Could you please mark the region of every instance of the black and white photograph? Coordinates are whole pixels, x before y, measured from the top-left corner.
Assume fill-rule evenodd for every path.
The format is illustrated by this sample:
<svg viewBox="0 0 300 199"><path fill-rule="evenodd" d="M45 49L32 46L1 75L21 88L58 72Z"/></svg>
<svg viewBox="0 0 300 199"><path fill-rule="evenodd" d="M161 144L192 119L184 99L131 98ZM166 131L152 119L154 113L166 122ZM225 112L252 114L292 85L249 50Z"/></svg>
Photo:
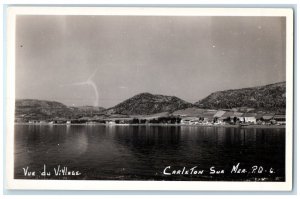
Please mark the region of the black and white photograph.
<svg viewBox="0 0 300 199"><path fill-rule="evenodd" d="M93 8L89 9L77 8L37 8L12 8L8 18L11 22L9 46L8 86L10 86L8 105L9 116L8 149L10 186L17 189L36 188L42 184L47 189L46 182L53 188L63 182L63 188L75 189L82 183L89 183L91 189L107 189L104 184L116 183L125 189L165 189L173 183L171 189L219 190L290 190L292 181L293 63L292 30L293 12L289 9L218 9L163 8Z"/></svg>

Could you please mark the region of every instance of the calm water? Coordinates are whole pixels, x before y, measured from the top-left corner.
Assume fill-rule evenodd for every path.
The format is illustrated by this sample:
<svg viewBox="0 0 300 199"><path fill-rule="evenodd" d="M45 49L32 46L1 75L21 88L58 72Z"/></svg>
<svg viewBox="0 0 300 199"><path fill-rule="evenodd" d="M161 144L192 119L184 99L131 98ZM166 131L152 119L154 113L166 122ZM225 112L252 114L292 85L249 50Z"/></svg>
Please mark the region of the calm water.
<svg viewBox="0 0 300 199"><path fill-rule="evenodd" d="M156 126L127 126L73 125L69 126L63 125L19 125L15 126L15 178L30 179L64 179L119 180L224 180L260 180L285 181L285 129L226 128L222 127ZM79 171L81 175L75 176L56 176L54 170L57 166L68 167L68 171ZM195 170L203 170L203 174L182 174L164 175L163 171L168 166L165 173L187 170L197 166ZM231 173L233 166L240 163L239 168L245 168L247 173ZM28 171L36 171L35 176L24 176L24 171L28 167ZM254 165L261 166L262 173L251 172ZM40 176L46 164L46 172L50 172L50 176ZM215 171L220 171L219 175L210 173L212 166Z"/></svg>

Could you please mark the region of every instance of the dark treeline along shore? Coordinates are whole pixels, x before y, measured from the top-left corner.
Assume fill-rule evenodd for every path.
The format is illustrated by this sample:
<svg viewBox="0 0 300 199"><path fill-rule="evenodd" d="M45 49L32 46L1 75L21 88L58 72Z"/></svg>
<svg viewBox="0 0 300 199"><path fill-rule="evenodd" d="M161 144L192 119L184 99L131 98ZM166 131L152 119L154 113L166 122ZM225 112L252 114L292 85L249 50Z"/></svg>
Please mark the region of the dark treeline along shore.
<svg viewBox="0 0 300 199"><path fill-rule="evenodd" d="M263 86L215 92L211 94L207 97L194 103L190 103L174 96L156 95L148 93L141 93L132 97L113 107L106 109L102 107L87 106L75 107L70 107L58 102L32 99L16 99L15 123L46 124L105 124L109 125L150 124L196 125L236 125L240 126L257 125L285 125L286 91L286 82L272 84Z"/></svg>

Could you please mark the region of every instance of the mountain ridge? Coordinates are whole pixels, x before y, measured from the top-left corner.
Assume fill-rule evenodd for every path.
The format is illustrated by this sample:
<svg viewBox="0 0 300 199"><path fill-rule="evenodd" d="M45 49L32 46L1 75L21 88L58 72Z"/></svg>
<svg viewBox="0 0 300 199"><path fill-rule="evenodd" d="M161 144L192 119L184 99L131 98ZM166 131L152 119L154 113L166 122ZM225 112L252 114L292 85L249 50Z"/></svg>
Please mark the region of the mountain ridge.
<svg viewBox="0 0 300 199"><path fill-rule="evenodd" d="M171 96L158 94L152 94L148 92L139 93L110 108L106 109L102 107L86 106L80 106L76 107L72 106L67 106L57 101L30 99L16 99L15 104L15 114L16 118L45 119L54 118L56 117L69 118L92 117L96 115L107 115L107 116L115 114L128 115L150 115L165 112L172 113L176 111L189 108L212 109L216 110L237 108L244 107L253 108L257 110L270 111L278 113L284 113L286 104L286 82L280 82L276 83L260 86L237 89L232 89L214 92L193 104L175 96Z"/></svg>
<svg viewBox="0 0 300 199"><path fill-rule="evenodd" d="M237 89L233 89L214 92L202 99L193 104L196 106L202 108L227 109L239 107L248 107L265 110L276 111L285 109L286 99L285 100L286 94L286 82L277 82L279 83L268 84L268 85L252 87Z"/></svg>

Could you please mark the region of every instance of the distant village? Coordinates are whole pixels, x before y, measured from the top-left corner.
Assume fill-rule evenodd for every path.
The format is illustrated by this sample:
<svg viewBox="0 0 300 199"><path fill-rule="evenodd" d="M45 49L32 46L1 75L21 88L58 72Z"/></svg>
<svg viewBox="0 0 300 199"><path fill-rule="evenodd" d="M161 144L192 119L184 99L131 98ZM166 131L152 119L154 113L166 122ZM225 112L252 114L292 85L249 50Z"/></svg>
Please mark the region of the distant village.
<svg viewBox="0 0 300 199"><path fill-rule="evenodd" d="M88 115L77 116L76 118L69 118L61 117L33 119L25 115L21 115L15 119L15 123L42 124L65 124L69 125L74 124L92 124L115 125L135 125L144 124L142 125L151 124L190 125L220 126L231 125L243 126L256 125L285 125L286 121L286 118L284 114L277 114L269 112L257 111L250 108L243 108L224 110L215 110L191 108L180 110L170 113L166 112L149 115L140 115L102 114L93 114L92 112Z"/></svg>

